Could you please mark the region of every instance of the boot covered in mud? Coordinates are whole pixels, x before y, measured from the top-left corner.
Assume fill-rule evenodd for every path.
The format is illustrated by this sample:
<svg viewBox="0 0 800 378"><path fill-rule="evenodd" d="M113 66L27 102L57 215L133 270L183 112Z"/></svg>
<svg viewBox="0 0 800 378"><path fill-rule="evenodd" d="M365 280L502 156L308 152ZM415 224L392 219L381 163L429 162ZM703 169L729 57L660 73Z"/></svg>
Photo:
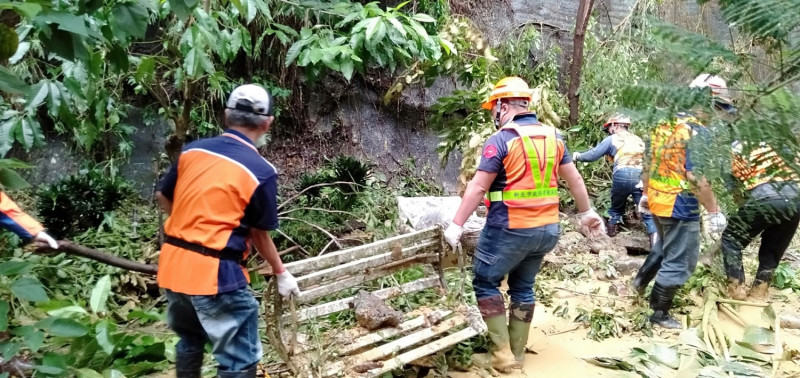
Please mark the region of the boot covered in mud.
<svg viewBox="0 0 800 378"><path fill-rule="evenodd" d="M491 354L491 366L498 371L506 373L512 370L521 368L523 365L516 360L510 346L510 339L508 326L505 311L505 305L501 295L497 295L491 297L479 299L478 306L488 329L488 337L492 343Z"/></svg>
<svg viewBox="0 0 800 378"><path fill-rule="evenodd" d="M656 244L658 240L658 234L659 233L655 232L648 235L650 243L651 251L654 249Z"/></svg>
<svg viewBox="0 0 800 378"><path fill-rule="evenodd" d="M621 224L617 223L613 224L609 222L607 225L607 235L610 237L614 237L619 233L620 225Z"/></svg>
<svg viewBox="0 0 800 378"><path fill-rule="evenodd" d="M650 306L654 312L652 316L650 316L650 321L654 324L664 328L675 329L681 329L681 324L668 313L671 308L673 300L678 290L679 286L663 286L657 282L653 286L650 299Z"/></svg>
<svg viewBox="0 0 800 378"><path fill-rule="evenodd" d="M179 378L199 378L202 376L201 371L203 363L204 353L202 350L194 353L176 353L175 367L176 377Z"/></svg>
<svg viewBox="0 0 800 378"><path fill-rule="evenodd" d="M257 373L257 364L253 364L253 365L246 369L238 371L218 371L218 378L255 378Z"/></svg>
<svg viewBox="0 0 800 378"><path fill-rule="evenodd" d="M729 279L727 286L726 294L729 298L737 300L745 300L748 294L743 282L742 282L737 279Z"/></svg>
<svg viewBox="0 0 800 378"><path fill-rule="evenodd" d="M518 303L512 302L509 309L509 321L508 330L510 338L510 346L515 358L520 364L524 364L526 346L529 337L530 327L534 311L535 303Z"/></svg>

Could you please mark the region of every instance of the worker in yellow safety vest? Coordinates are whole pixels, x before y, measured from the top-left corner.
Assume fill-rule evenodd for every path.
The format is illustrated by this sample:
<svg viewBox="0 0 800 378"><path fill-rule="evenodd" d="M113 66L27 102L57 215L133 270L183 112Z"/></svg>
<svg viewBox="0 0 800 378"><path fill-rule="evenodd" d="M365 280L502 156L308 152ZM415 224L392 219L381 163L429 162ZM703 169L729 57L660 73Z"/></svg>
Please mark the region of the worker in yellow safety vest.
<svg viewBox="0 0 800 378"><path fill-rule="evenodd" d="M681 328L680 323L668 314L677 291L690 277L697 264L700 248L700 203L708 210L708 222L711 233L721 233L726 225L726 218L721 212L710 185L704 176L695 175L695 166L703 161L695 155L703 155L697 151L709 143L709 131L692 114L679 113L676 117L657 126L651 136L649 148L650 165L643 175L644 193L639 204L641 212L652 212L659 236L657 242L633 281L633 286L641 294L649 282L655 278L655 283L651 292L650 305L654 312L650 319L652 323L665 328ZM722 110L725 104L730 104L725 81L720 77L702 73L690 84L690 88L710 88L715 109ZM697 114L703 114L702 109L697 109Z"/></svg>
<svg viewBox="0 0 800 378"><path fill-rule="evenodd" d="M479 308L488 328L493 347L492 354L492 367L505 372L522 366L534 309L533 284L545 255L556 246L559 236L559 210L558 177L566 181L578 207L578 216L585 233L596 236L605 234L603 220L592 208L585 186L559 133L554 127L540 123L535 113L527 111L532 94L528 84L519 77L506 77L496 84L483 108L492 111L497 131L485 143L477 172L468 185L456 214L443 236L454 247L458 244L463 231L462 226L485 197L490 201L486 224L481 234L473 261L473 284ZM507 274L511 302L508 309L510 318L507 323L504 299L498 288Z"/></svg>
<svg viewBox="0 0 800 378"><path fill-rule="evenodd" d="M778 265L797 230L800 222L800 177L797 172L791 169L772 147L762 142L755 145L735 142L733 148L733 173L744 185L747 190L748 196L746 201L731 219L722 236L722 254L728 281L728 295L736 299L744 299L748 294L744 288L745 277L742 262L742 250L760 234L761 242L758 253L758 267L749 295L755 298L763 298L772 281L774 270Z"/></svg>

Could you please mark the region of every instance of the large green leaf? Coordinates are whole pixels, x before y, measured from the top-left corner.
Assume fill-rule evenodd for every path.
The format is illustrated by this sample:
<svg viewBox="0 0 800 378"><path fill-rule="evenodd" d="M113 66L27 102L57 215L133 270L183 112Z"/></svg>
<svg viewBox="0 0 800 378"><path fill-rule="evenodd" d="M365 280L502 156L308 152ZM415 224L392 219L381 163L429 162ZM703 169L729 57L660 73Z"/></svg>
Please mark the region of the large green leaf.
<svg viewBox="0 0 800 378"><path fill-rule="evenodd" d="M2 332L6 331L8 324L8 318L9 306L8 302L0 300L0 332Z"/></svg>
<svg viewBox="0 0 800 378"><path fill-rule="evenodd" d="M111 48L107 56L112 67L116 72L124 72L128 70L129 66L129 56L127 50L118 45L114 44Z"/></svg>
<svg viewBox="0 0 800 378"><path fill-rule="evenodd" d="M17 190L29 188L30 184L16 172L10 169L6 168L0 168L0 185L6 190Z"/></svg>
<svg viewBox="0 0 800 378"><path fill-rule="evenodd" d="M0 275L6 276L10 276L22 274L27 273L30 269L32 267L30 261L7 261L0 264Z"/></svg>
<svg viewBox="0 0 800 378"><path fill-rule="evenodd" d="M170 9L182 20L186 20L197 6L199 4L199 0L169 0Z"/></svg>
<svg viewBox="0 0 800 378"><path fill-rule="evenodd" d="M74 320L65 318L55 318L47 331L51 336L66 337L80 337L85 335L89 332L89 328Z"/></svg>
<svg viewBox="0 0 800 378"><path fill-rule="evenodd" d="M108 321L104 321L97 324L96 329L96 334L95 338L98 344L103 350L107 354L111 355L115 348L115 345L112 338L112 333L116 330L116 326Z"/></svg>
<svg viewBox="0 0 800 378"><path fill-rule="evenodd" d="M97 313L104 312L106 307L107 302L111 289L111 280L109 275L105 275L100 278L93 289L91 293L90 302L90 307L93 312Z"/></svg>
<svg viewBox="0 0 800 378"><path fill-rule="evenodd" d="M41 360L40 365L35 366L35 368L38 372L49 375L61 375L66 371L67 367L66 360L63 355L51 352L47 352Z"/></svg>
<svg viewBox="0 0 800 378"><path fill-rule="evenodd" d="M117 38L123 41L127 40L130 35L136 38L144 38L149 20L149 15L146 9L141 5L137 3L125 3L117 2L112 10L113 17L110 21L114 27L114 33Z"/></svg>
<svg viewBox="0 0 800 378"><path fill-rule="evenodd" d="M30 87L23 81L19 79L18 75L11 72L6 68L2 65L0 65L0 91L16 94L26 94Z"/></svg>
<svg viewBox="0 0 800 378"><path fill-rule="evenodd" d="M82 16L67 12L49 12L40 14L37 18L37 21L39 21L50 24L55 24L58 29L85 37L89 36L90 32L86 25L86 19Z"/></svg>
<svg viewBox="0 0 800 378"><path fill-rule="evenodd" d="M49 300L49 298L44 288L44 287L38 279L30 277L20 277L11 284L10 288L15 297L24 300L36 302L45 302Z"/></svg>
<svg viewBox="0 0 800 378"><path fill-rule="evenodd" d="M46 99L48 95L50 86L49 85L50 81L46 79L43 79L33 86L32 86L26 101L26 110L30 111L39 107Z"/></svg>
<svg viewBox="0 0 800 378"><path fill-rule="evenodd" d="M4 156L12 148L14 141L14 130L16 127L18 122L20 122L20 118L16 114L10 118L4 120L0 122L0 157Z"/></svg>

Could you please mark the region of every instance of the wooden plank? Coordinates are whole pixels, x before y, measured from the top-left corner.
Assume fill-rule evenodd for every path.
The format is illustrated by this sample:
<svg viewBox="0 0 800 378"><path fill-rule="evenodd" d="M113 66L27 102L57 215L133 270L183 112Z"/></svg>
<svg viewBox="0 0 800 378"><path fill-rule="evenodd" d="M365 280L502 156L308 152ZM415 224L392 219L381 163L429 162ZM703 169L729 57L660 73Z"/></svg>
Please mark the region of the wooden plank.
<svg viewBox="0 0 800 378"><path fill-rule="evenodd" d="M350 344L344 345L339 349L339 355L344 355L354 351L376 343L402 334L413 329L423 326L426 322L426 314L415 318L410 321L402 323L397 327L391 328L387 328L365 335L354 340ZM453 312L449 310L436 310L430 314L435 312L437 317L442 319L450 315Z"/></svg>
<svg viewBox="0 0 800 378"><path fill-rule="evenodd" d="M404 349L429 339L439 334L446 332L467 322L466 316L458 314L449 318L434 326L423 329L380 346L360 354L354 356L348 360L356 363L372 361L388 356L392 355Z"/></svg>
<svg viewBox="0 0 800 378"><path fill-rule="evenodd" d="M384 362L381 368L370 370L367 373L356 376L363 377L376 377L399 368L411 362L457 344L481 333L474 328L469 327L464 328L464 329L428 344L424 345L395 357ZM345 376L352 376L357 375L352 373Z"/></svg>
<svg viewBox="0 0 800 378"><path fill-rule="evenodd" d="M424 277L418 280L406 283L400 286L395 286L371 292L372 294L383 300L394 298L402 295L419 291L439 285L439 279L437 275L432 277ZM297 320L301 322L321 316L349 309L351 304L354 300L355 296L346 298L303 309L297 312ZM291 315L283 315L283 319L284 324L288 324L291 320Z"/></svg>
<svg viewBox="0 0 800 378"><path fill-rule="evenodd" d="M379 278L395 273L396 269L389 267L387 269L375 270L368 273L364 273L350 277L318 287L301 291L301 293L297 298L298 304L306 304L323 297L373 280ZM402 265L408 266L418 264L423 264L438 261L439 257L438 253L436 254L428 254L418 255L408 259L397 261Z"/></svg>
<svg viewBox="0 0 800 378"><path fill-rule="evenodd" d="M311 286L322 283L327 283L343 276L367 272L371 269L400 260L412 257L425 248L437 246L441 243L437 240L432 239L421 241L415 244L407 246L402 248L399 253L391 251L374 256L354 260L329 268L320 270L301 276L295 275L298 285L302 290Z"/></svg>
<svg viewBox="0 0 800 378"><path fill-rule="evenodd" d="M437 225L426 229L385 239L368 244L330 253L322 256L306 259L285 264L285 267L296 277L307 273L316 271L371 256L389 251L396 245L404 246L416 243L426 239L434 239L439 240L441 231Z"/></svg>

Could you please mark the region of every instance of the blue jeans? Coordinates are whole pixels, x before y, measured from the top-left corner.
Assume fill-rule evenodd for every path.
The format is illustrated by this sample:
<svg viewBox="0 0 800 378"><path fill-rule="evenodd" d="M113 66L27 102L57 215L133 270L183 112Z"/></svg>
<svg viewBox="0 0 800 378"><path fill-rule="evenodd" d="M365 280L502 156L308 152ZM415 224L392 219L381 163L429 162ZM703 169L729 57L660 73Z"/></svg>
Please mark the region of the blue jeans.
<svg viewBox="0 0 800 378"><path fill-rule="evenodd" d="M215 295L188 295L165 290L168 303L167 324L181 337L175 349L180 354L202 353L206 343L210 342L212 346L212 353L219 365L219 371L239 371L247 369L260 361L262 354L262 347L258 331L258 303L251 293L249 287Z"/></svg>
<svg viewBox="0 0 800 378"><path fill-rule="evenodd" d="M642 188L635 188L641 178L641 170L633 168L620 168L613 173L611 191L611 206L608 212L610 217L609 224L618 224L622 223L622 216L624 215L628 197L633 196L634 207L638 204L642 196ZM646 227L648 234L656 233L657 229L650 214L642 214L642 219Z"/></svg>
<svg viewBox="0 0 800 378"><path fill-rule="evenodd" d="M486 226L481 234L473 261L473 269L474 275L473 286L477 300L494 296L500 295L499 287L504 277L508 273L508 292L512 302L521 303L535 303L533 288L536 275L540 269L544 256L556 246L559 236L559 224L551 224L539 227L523 229L511 229Z"/></svg>
<svg viewBox="0 0 800 378"><path fill-rule="evenodd" d="M691 221L681 220L673 218L656 216L655 219L659 235L659 240L649 254L646 260L655 259L661 259L661 263L655 279L657 283L664 287L677 286L682 286L693 273L698 261L700 246L700 224L698 220Z"/></svg>

